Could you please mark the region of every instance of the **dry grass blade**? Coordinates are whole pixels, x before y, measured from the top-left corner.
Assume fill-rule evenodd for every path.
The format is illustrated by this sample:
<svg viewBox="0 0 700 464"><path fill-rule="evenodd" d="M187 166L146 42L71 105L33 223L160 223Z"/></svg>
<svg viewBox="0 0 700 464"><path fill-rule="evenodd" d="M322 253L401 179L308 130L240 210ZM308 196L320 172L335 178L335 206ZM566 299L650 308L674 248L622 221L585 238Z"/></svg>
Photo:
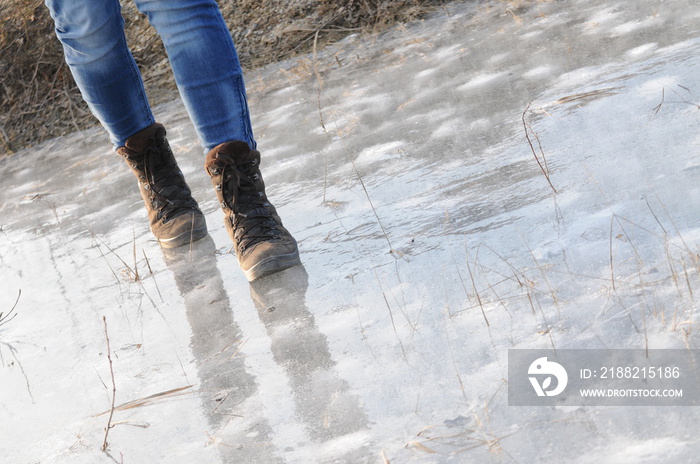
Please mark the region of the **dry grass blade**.
<svg viewBox="0 0 700 464"><path fill-rule="evenodd" d="M484 424L480 424L477 428L471 429L467 428L442 426L429 426L420 431L413 440L409 441L405 446L407 448L414 448L430 454L437 454L445 456L454 456L473 449L484 447L490 450L496 449L500 450L500 441L516 432L498 436L480 429Z"/></svg>
<svg viewBox="0 0 700 464"><path fill-rule="evenodd" d="M137 274L117 253L98 236L90 229L88 229L92 235L92 237L99 241L102 245L106 247L108 251L116 257L124 266L128 274L133 276L137 276ZM139 282L136 279L135 282Z"/></svg>
<svg viewBox="0 0 700 464"><path fill-rule="evenodd" d="M123 411L147 405L157 400L167 399L183 395L183 391L191 388L194 385L189 385L187 386L181 387L158 393L139 399L128 402L114 407L114 411ZM110 412L110 410L107 410L92 417L98 417Z"/></svg>
<svg viewBox="0 0 700 464"><path fill-rule="evenodd" d="M466 260L466 265L469 272L470 280L471 280L475 295L487 327L490 327L490 323L489 323L483 303L478 291L474 275L471 268L469 264L469 254L465 244ZM476 265L476 259L475 261L475 267Z"/></svg>
<svg viewBox="0 0 700 464"><path fill-rule="evenodd" d="M379 276L377 272L376 268L372 263L372 267L386 306L389 313L390 319L392 325L393 331L401 349L403 355L404 361L408 362L407 354L397 330L392 310L387 298Z"/></svg>
<svg viewBox="0 0 700 464"><path fill-rule="evenodd" d="M414 447L428 453L433 454L437 453L436 451L426 446L419 442L415 441L411 441L407 443L406 447Z"/></svg>
<svg viewBox="0 0 700 464"><path fill-rule="evenodd" d="M530 101L522 114L522 122L525 132L526 138L537 163L544 175L549 185L556 195L557 191L551 181L546 159L543 149L540 142L539 138L530 125L526 122L526 115L531 105ZM537 142L542 160L542 162L536 151L529 133L532 133Z"/></svg>
<svg viewBox="0 0 700 464"><path fill-rule="evenodd" d="M522 25L523 23L523 21L521 17L516 14L510 9L506 9L506 13L508 13L517 25Z"/></svg>
<svg viewBox="0 0 700 464"><path fill-rule="evenodd" d="M10 310L7 314L0 312L0 326L4 325L4 324L8 323L15 318L17 314L15 313L14 312L17 306L21 296L21 288L18 292L18 295L15 302Z"/></svg>
<svg viewBox="0 0 700 464"><path fill-rule="evenodd" d="M235 351L230 357L229 360L230 360L237 356L240 351L241 351L243 347L247 342L250 338L249 336L248 338L239 345Z"/></svg>
<svg viewBox="0 0 700 464"><path fill-rule="evenodd" d="M617 292L615 280L614 269L613 245L613 235L614 215L611 219L610 227L609 242L609 252L610 272L611 278L612 288L615 293Z"/></svg>
<svg viewBox="0 0 700 464"><path fill-rule="evenodd" d="M665 101L665 88L666 87L662 88L662 94L661 101L653 110L655 115L656 114L661 110L661 108Z"/></svg>
<svg viewBox="0 0 700 464"><path fill-rule="evenodd" d="M315 76L319 86L317 90L317 102L320 121L321 126L324 132L327 132L325 125L323 117L321 101L321 97L324 88L323 83L323 79L321 78L317 56L317 44L320 31L316 31L314 36L313 49L313 68Z"/></svg>
<svg viewBox="0 0 700 464"><path fill-rule="evenodd" d="M612 96L618 94L619 87L608 88L595 90L592 91L574 94L560 98L553 103L555 105L559 105L581 100L590 99L595 97L606 96Z"/></svg>
<svg viewBox="0 0 700 464"><path fill-rule="evenodd" d="M381 451L382 462L385 464L390 464L390 462L388 458L387 458L384 450Z"/></svg>
<svg viewBox="0 0 700 464"><path fill-rule="evenodd" d="M134 427L143 428L150 428L151 425L147 422L143 421L131 421L125 420L127 421L120 421L111 423L113 427L119 425L126 425Z"/></svg>

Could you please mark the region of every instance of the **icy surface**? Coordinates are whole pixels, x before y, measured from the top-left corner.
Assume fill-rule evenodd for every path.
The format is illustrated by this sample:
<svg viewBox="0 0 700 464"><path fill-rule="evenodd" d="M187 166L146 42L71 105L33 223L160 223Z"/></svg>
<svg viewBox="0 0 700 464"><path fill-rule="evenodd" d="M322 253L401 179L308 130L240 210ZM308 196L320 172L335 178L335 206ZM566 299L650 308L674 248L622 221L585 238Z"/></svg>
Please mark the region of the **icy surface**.
<svg viewBox="0 0 700 464"><path fill-rule="evenodd" d="M156 108L186 177L207 217L211 237L188 249L164 253L152 239L134 179L97 129L64 137L0 160L0 312L7 314L22 290L13 318L0 326L0 459L3 463L464 462L696 462L700 451L697 408L509 407L506 394L508 348L698 348L696 307L700 288L698 249L700 241L700 11L695 0L574 0L530 2L455 3L424 21L369 38L352 37L319 54L281 63L246 76L268 192L300 244L304 265L249 286L236 264L190 122L178 101ZM101 449L112 392L103 316L111 346L117 404L106 454ZM525 137L523 114L534 151Z"/></svg>

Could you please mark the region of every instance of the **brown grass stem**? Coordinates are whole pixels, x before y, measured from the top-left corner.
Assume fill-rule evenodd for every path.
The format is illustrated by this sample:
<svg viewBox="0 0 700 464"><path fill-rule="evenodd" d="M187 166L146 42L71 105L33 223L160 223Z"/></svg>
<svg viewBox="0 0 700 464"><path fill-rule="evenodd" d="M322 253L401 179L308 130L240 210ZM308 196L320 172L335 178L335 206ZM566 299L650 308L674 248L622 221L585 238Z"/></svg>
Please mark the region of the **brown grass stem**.
<svg viewBox="0 0 700 464"><path fill-rule="evenodd" d="M349 160L362 189L373 212L377 222L389 247L389 251L394 257L398 254L392 245L387 232L381 220L374 204L370 196L366 185L357 167L338 124L334 108L331 100L330 112L335 128L339 136L347 157ZM319 34L317 30L314 42L314 52L313 56L314 62L314 73L319 85L318 92L318 104L321 121L321 125L325 133L328 133L324 124L321 105L321 96L323 93L323 80L318 67L318 62L316 52L316 40ZM324 181L324 200L327 186L327 181Z"/></svg>
<svg viewBox="0 0 700 464"><path fill-rule="evenodd" d="M111 356L110 340L108 334L106 316L103 316L104 327L107 349L107 360L108 358L112 387L112 395L111 406L108 418L103 442L102 447L102 451L106 451L108 444L108 436L109 430L113 427L112 420L115 408L116 389L116 385Z"/></svg>
<svg viewBox="0 0 700 464"><path fill-rule="evenodd" d="M532 102L529 102L522 114L522 121L525 132L525 136L530 147L533 155L537 163L544 175L549 185L555 194L558 192L553 185L551 181L546 159L540 140L537 134L527 122L526 119L526 115L530 107ZM530 137L530 132L534 136L538 145L539 151L543 161L540 161L540 157L538 156L531 138Z"/></svg>
<svg viewBox="0 0 700 464"><path fill-rule="evenodd" d="M12 320L16 317L17 313L12 314L15 310L17 306L21 296L21 288L18 292L18 295L15 301L15 302L10 310L7 314L0 312L0 325L4 325Z"/></svg>
<svg viewBox="0 0 700 464"><path fill-rule="evenodd" d="M613 246L613 233L614 217L611 217L610 230L609 240L610 270L612 286L614 292L617 292L615 281L614 270Z"/></svg>
<svg viewBox="0 0 700 464"><path fill-rule="evenodd" d="M478 303L480 308L487 327L490 327L490 324L486 315L482 300L478 292L477 286L475 280L474 275L471 268L469 264L469 253L465 244L466 261L465 260L474 292Z"/></svg>
<svg viewBox="0 0 700 464"><path fill-rule="evenodd" d="M392 310L383 287L375 266L373 265L372 267L378 284L382 293L383 298L388 311L390 316L390 319L394 333L399 344L405 361L408 362L407 354L397 330Z"/></svg>

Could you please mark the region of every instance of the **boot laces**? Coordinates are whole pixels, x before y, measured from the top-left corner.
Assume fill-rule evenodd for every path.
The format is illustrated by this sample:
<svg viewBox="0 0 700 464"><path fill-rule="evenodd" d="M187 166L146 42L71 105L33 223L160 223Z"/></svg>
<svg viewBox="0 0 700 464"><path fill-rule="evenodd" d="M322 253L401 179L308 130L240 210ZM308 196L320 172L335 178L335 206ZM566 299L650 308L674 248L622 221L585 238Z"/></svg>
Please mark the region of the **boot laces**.
<svg viewBox="0 0 700 464"><path fill-rule="evenodd" d="M165 222L178 215L184 210L190 210L196 207L195 203L178 167L168 161L161 148L154 144L144 150L143 167L145 180L147 188L151 192L150 199L153 209L158 212L157 217Z"/></svg>
<svg viewBox="0 0 700 464"><path fill-rule="evenodd" d="M268 208L271 206L264 193L255 186L260 177L256 159L245 163L237 164L227 155L218 154L216 164L222 180L219 187L222 191L223 205L232 212L229 218L233 227L235 239L241 252L260 242L275 240L279 239L280 233L277 222Z"/></svg>

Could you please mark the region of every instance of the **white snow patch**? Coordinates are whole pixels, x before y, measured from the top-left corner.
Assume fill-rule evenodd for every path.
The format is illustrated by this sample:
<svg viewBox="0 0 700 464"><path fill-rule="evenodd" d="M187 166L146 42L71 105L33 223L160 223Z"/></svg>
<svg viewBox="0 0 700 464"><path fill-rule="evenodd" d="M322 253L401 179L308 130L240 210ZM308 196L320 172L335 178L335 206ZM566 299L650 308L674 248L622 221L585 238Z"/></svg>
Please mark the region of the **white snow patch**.
<svg viewBox="0 0 700 464"><path fill-rule="evenodd" d="M406 145L406 143L402 141L394 141L372 146L362 150L355 160L356 164L368 163L391 159L399 158L402 152L400 148Z"/></svg>
<svg viewBox="0 0 700 464"><path fill-rule="evenodd" d="M486 129L490 128L493 124L491 120L487 118L479 118L469 124L469 129Z"/></svg>
<svg viewBox="0 0 700 464"><path fill-rule="evenodd" d="M466 83L458 87L457 90L467 90L489 83L502 77L508 73L504 72L498 72L496 73L486 73L478 75Z"/></svg>
<svg viewBox="0 0 700 464"><path fill-rule="evenodd" d="M644 28L651 27L655 23L659 21L653 18L649 18L642 21L630 21L620 25L613 28L611 32L615 35L623 35Z"/></svg>
<svg viewBox="0 0 700 464"><path fill-rule="evenodd" d="M432 77L435 73L437 70L437 68L431 68L417 73L414 78L415 80L419 80L423 79L427 77Z"/></svg>
<svg viewBox="0 0 700 464"><path fill-rule="evenodd" d="M553 73L554 67L550 65L546 65L542 66L539 66L531 69L522 74L522 77L529 79L545 77Z"/></svg>
<svg viewBox="0 0 700 464"><path fill-rule="evenodd" d="M541 35L543 32L543 30L536 30L524 34L520 37L523 39L527 39L525 40Z"/></svg>
<svg viewBox="0 0 700 464"><path fill-rule="evenodd" d="M699 39L690 39L678 43L663 47L658 50L661 53L673 53L682 51L685 52L699 47Z"/></svg>
<svg viewBox="0 0 700 464"><path fill-rule="evenodd" d="M670 437L642 441L633 441L626 443L614 440L614 445L596 450L593 450L578 461L579 464L593 464L603 462L609 462L619 464L636 464L642 462L673 462L672 457L680 452L688 444Z"/></svg>
<svg viewBox="0 0 700 464"><path fill-rule="evenodd" d="M447 47L443 47L431 53L431 58L435 59L441 62L449 61L458 57L465 52L464 51L461 46L461 44L455 44Z"/></svg>
<svg viewBox="0 0 700 464"><path fill-rule="evenodd" d="M661 98L661 96L663 89L676 87L679 82L678 76L665 76L646 81L646 82L638 87L637 94L641 96L651 96L655 98Z"/></svg>
<svg viewBox="0 0 700 464"><path fill-rule="evenodd" d="M452 119L445 122L432 131L431 136L436 138L449 137L455 137L464 126L464 121L461 119Z"/></svg>
<svg viewBox="0 0 700 464"><path fill-rule="evenodd" d="M512 54L508 53L502 53L494 55L493 56L489 58L488 62L493 63L498 63L508 58Z"/></svg>
<svg viewBox="0 0 700 464"><path fill-rule="evenodd" d="M606 72L606 67L583 67L563 74L556 80L556 86L565 86L569 88L579 85L583 85L592 81Z"/></svg>
<svg viewBox="0 0 700 464"><path fill-rule="evenodd" d="M613 7L609 7L596 12L589 20L588 22L584 23L584 27L595 25L608 22L618 17L620 13L614 11Z"/></svg>
<svg viewBox="0 0 700 464"><path fill-rule="evenodd" d="M644 55L647 55L658 49L658 44L654 42L640 46L636 47L630 50L626 53L628 57L633 58L637 58Z"/></svg>

